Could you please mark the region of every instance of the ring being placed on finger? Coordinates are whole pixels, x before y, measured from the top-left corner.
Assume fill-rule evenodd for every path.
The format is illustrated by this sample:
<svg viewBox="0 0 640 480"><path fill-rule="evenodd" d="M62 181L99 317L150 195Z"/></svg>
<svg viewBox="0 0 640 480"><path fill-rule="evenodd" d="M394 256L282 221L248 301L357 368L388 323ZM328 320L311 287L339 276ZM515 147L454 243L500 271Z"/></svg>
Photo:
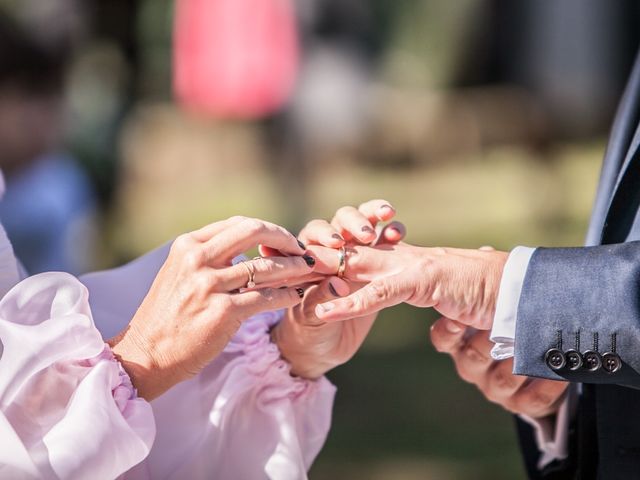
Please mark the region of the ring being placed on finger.
<svg viewBox="0 0 640 480"><path fill-rule="evenodd" d="M346 249L343 245L338 251L338 264L337 275L339 278L343 278L345 274L346 268Z"/></svg>
<svg viewBox="0 0 640 480"><path fill-rule="evenodd" d="M256 286L255 279L255 268L253 264L249 261L243 261L245 260L241 261L242 264L246 269L249 275L249 278L246 285L246 288L253 288Z"/></svg>

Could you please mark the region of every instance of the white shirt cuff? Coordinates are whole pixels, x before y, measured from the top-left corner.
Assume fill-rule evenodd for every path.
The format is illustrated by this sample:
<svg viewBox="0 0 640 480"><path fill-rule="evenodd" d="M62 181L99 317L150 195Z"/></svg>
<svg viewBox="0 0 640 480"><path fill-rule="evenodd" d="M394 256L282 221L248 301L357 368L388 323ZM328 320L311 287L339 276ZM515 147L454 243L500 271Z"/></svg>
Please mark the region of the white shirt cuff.
<svg viewBox="0 0 640 480"><path fill-rule="evenodd" d="M514 356L514 351L517 311L524 280L530 259L535 249L533 248L519 246L512 250L506 262L501 280L490 339L495 344L490 355L496 360L503 360Z"/></svg>

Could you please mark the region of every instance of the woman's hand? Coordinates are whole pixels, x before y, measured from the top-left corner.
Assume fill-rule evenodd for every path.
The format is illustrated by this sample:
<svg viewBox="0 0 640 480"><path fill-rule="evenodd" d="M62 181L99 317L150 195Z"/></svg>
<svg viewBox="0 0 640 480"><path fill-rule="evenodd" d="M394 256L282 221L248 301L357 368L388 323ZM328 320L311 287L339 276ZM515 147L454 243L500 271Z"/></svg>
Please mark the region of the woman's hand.
<svg viewBox="0 0 640 480"><path fill-rule="evenodd" d="M342 322L328 322L318 319L315 312L316 304L344 296L360 288L363 284L349 280L358 270L347 270L344 280L333 276L337 271L338 265L337 247L377 241L381 243L397 242L404 237L404 227L395 221L374 233L379 222L390 220L395 214L395 210L385 200L374 200L363 204L357 209L348 206L338 210L331 223L321 220L311 221L298 236L305 242L316 259L316 271L306 280L319 280L320 284L315 284L306 290L303 302L287 310L284 319L272 330L272 337L279 347L282 354L292 365L292 374L308 378L317 378L329 370L349 360L360 347L374 322L377 313L365 315Z"/></svg>
<svg viewBox="0 0 640 480"><path fill-rule="evenodd" d="M113 351L129 374L140 395L148 400L153 399L177 383L194 376L222 351L244 320L259 312L295 306L301 302L302 290L294 288L261 288L261 284L297 283L291 279L306 276L313 270L313 262L295 237L283 228L260 220L241 217L234 217L181 236L176 239L165 262L158 273L148 293L126 330L109 342ZM232 259L259 243L281 252L281 256L257 259L232 265ZM254 272L255 289L244 289L250 279L250 271Z"/></svg>

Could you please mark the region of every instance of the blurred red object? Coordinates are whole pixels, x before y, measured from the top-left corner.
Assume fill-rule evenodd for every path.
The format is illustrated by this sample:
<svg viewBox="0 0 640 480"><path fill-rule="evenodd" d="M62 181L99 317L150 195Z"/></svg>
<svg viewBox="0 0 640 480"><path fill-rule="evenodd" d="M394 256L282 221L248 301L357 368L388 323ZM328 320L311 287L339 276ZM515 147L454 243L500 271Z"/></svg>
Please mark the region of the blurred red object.
<svg viewBox="0 0 640 480"><path fill-rule="evenodd" d="M190 110L217 117L249 119L266 116L280 109L292 93L298 67L298 38L294 8L291 0L177 0L174 45L174 90L179 102Z"/></svg>

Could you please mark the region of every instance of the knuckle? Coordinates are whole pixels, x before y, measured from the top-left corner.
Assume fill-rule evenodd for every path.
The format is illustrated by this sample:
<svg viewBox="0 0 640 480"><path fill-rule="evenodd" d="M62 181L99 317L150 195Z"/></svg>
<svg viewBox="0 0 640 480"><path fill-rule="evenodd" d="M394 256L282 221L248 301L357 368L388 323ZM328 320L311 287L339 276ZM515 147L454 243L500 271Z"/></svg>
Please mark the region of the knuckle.
<svg viewBox="0 0 640 480"><path fill-rule="evenodd" d="M185 251L182 255L184 264L188 269L192 270L196 270L203 264L204 260L204 251L199 248L192 247Z"/></svg>
<svg viewBox="0 0 640 480"><path fill-rule="evenodd" d="M370 282L369 290L372 300L376 303L383 302L389 298L389 292L387 286L381 282L377 281Z"/></svg>
<svg viewBox="0 0 640 480"><path fill-rule="evenodd" d="M277 298L277 291L271 288L266 288L261 290L260 289L259 293L263 300L268 303L273 303Z"/></svg>
<svg viewBox="0 0 640 480"><path fill-rule="evenodd" d="M495 371L490 374L489 382L491 389L500 392L510 392L515 391L519 383L515 375L501 368L497 368Z"/></svg>
<svg viewBox="0 0 640 480"><path fill-rule="evenodd" d="M251 235L256 235L261 233L265 230L265 226L263 222L257 219L253 218L248 218L243 221L243 225L247 233Z"/></svg>
<svg viewBox="0 0 640 480"><path fill-rule="evenodd" d="M248 219L248 217L240 215L235 215L231 217L228 219L235 222L240 222Z"/></svg>
<svg viewBox="0 0 640 480"><path fill-rule="evenodd" d="M344 206L339 208L336 212L336 217L342 217L342 216L351 214L355 209L353 206Z"/></svg>
<svg viewBox="0 0 640 480"><path fill-rule="evenodd" d="M347 298L343 300L345 309L348 310L358 311L362 311L366 309L368 303L366 298L362 295L357 294L352 298Z"/></svg>
<svg viewBox="0 0 640 480"><path fill-rule="evenodd" d="M179 253L187 251L192 243L189 234L181 234L174 240L171 246L171 251L175 253Z"/></svg>
<svg viewBox="0 0 640 480"><path fill-rule="evenodd" d="M481 351L472 343L468 343L463 349L463 352L468 359L476 364L485 364L490 362L491 360Z"/></svg>
<svg viewBox="0 0 640 480"><path fill-rule="evenodd" d="M231 295L225 294L223 295L217 295L215 300L216 308L223 312L227 312L232 310L236 307Z"/></svg>
<svg viewBox="0 0 640 480"><path fill-rule="evenodd" d="M212 276L204 274L200 274L192 276L193 287L200 296L206 296L211 289L215 287L215 276Z"/></svg>

